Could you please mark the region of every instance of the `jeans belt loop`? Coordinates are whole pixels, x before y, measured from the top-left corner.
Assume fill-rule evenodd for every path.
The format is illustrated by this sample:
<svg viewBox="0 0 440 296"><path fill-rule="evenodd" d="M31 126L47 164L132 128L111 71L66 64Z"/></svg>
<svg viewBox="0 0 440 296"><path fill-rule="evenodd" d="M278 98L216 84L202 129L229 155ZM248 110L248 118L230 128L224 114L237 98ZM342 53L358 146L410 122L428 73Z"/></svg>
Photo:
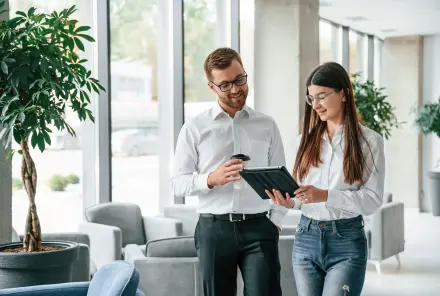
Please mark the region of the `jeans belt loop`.
<svg viewBox="0 0 440 296"><path fill-rule="evenodd" d="M332 227L333 233L338 233L337 226L336 225L336 221L332 221Z"/></svg>
<svg viewBox="0 0 440 296"><path fill-rule="evenodd" d="M306 225L305 230L308 231L309 231L310 226L312 219L307 217L307 221L305 227Z"/></svg>

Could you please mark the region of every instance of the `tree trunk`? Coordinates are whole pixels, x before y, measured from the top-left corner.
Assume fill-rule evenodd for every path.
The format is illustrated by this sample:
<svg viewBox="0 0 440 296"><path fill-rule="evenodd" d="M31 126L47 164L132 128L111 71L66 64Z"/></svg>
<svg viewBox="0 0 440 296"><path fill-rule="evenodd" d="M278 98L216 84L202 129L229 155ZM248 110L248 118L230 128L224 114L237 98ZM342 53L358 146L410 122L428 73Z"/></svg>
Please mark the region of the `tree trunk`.
<svg viewBox="0 0 440 296"><path fill-rule="evenodd" d="M22 163L22 167L21 171L23 183L29 199L29 206L23 242L23 247L27 252L40 251L41 249L41 229L36 207L35 200L37 181L37 174L34 162L31 157L29 150L28 143L27 139L21 142L20 144L22 151L23 158Z"/></svg>

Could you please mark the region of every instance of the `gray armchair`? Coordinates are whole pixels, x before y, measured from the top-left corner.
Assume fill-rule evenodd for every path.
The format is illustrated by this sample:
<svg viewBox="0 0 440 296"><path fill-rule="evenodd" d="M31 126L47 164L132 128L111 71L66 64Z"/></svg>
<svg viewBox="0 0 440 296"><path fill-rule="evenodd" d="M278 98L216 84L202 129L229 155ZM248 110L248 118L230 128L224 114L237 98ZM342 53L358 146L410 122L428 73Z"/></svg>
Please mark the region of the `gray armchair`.
<svg viewBox="0 0 440 296"><path fill-rule="evenodd" d="M69 241L78 243L79 251L79 255L77 261L73 265L72 282L78 282L89 281L92 275L90 253L89 247L90 245L90 241L88 235L83 233L42 233L42 241ZM18 235L16 231L13 228L12 233L12 242L23 242L23 235Z"/></svg>
<svg viewBox="0 0 440 296"><path fill-rule="evenodd" d="M79 231L88 235L90 239L90 251L92 260L98 269L104 265L114 261L124 259L125 251L125 247L130 244L138 245L144 249L147 242L150 240L179 236L182 234L182 223L174 219L159 217L151 217L143 216L138 205L127 203L114 203L99 204L86 209L85 214L86 222L79 224Z"/></svg>
<svg viewBox="0 0 440 296"><path fill-rule="evenodd" d="M404 204L401 202L395 202L391 193L384 193L384 203L374 215L364 217L365 225L365 230L367 238L369 250L369 261L375 265L378 273L380 274L381 270L380 266L382 261L393 256L397 259L398 266L400 267L400 259L399 254L404 251L405 244L404 227Z"/></svg>

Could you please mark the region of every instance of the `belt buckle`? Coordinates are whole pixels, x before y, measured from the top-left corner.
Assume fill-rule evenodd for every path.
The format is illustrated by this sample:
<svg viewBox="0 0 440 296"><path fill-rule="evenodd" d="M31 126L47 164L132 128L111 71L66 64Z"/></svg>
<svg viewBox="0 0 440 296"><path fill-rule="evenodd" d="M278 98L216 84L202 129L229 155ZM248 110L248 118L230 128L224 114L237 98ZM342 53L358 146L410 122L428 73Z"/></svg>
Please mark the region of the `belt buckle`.
<svg viewBox="0 0 440 296"><path fill-rule="evenodd" d="M242 214L243 218L241 219L233 219L233 215L234 215L233 213L229 213L230 222L235 222L242 221L246 220L245 215L246 214Z"/></svg>

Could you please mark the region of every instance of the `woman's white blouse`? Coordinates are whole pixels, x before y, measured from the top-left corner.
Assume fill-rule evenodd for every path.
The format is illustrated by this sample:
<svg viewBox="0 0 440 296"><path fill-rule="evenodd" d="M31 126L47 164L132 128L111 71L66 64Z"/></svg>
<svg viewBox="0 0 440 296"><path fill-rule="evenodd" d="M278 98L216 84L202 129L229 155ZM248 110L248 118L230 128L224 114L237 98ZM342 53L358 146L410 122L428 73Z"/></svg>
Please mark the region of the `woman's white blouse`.
<svg viewBox="0 0 440 296"><path fill-rule="evenodd" d="M383 139L379 134L368 128L361 125L362 132L367 142L361 138L362 147L367 166L364 172L364 186L357 182L348 185L344 181L343 165L344 153L344 137L343 126L340 126L333 138L331 143L326 132L323 137L321 154L322 162L318 167L311 168L308 174L299 185L312 185L320 189L328 190L328 198L327 202L305 204L301 205L300 201L296 197L294 209L301 209L304 215L315 220L331 220L351 218L360 215L366 216L372 214L382 205L385 173L384 144ZM297 140L297 151L301 138L301 134ZM370 147L368 149L367 141Z"/></svg>

